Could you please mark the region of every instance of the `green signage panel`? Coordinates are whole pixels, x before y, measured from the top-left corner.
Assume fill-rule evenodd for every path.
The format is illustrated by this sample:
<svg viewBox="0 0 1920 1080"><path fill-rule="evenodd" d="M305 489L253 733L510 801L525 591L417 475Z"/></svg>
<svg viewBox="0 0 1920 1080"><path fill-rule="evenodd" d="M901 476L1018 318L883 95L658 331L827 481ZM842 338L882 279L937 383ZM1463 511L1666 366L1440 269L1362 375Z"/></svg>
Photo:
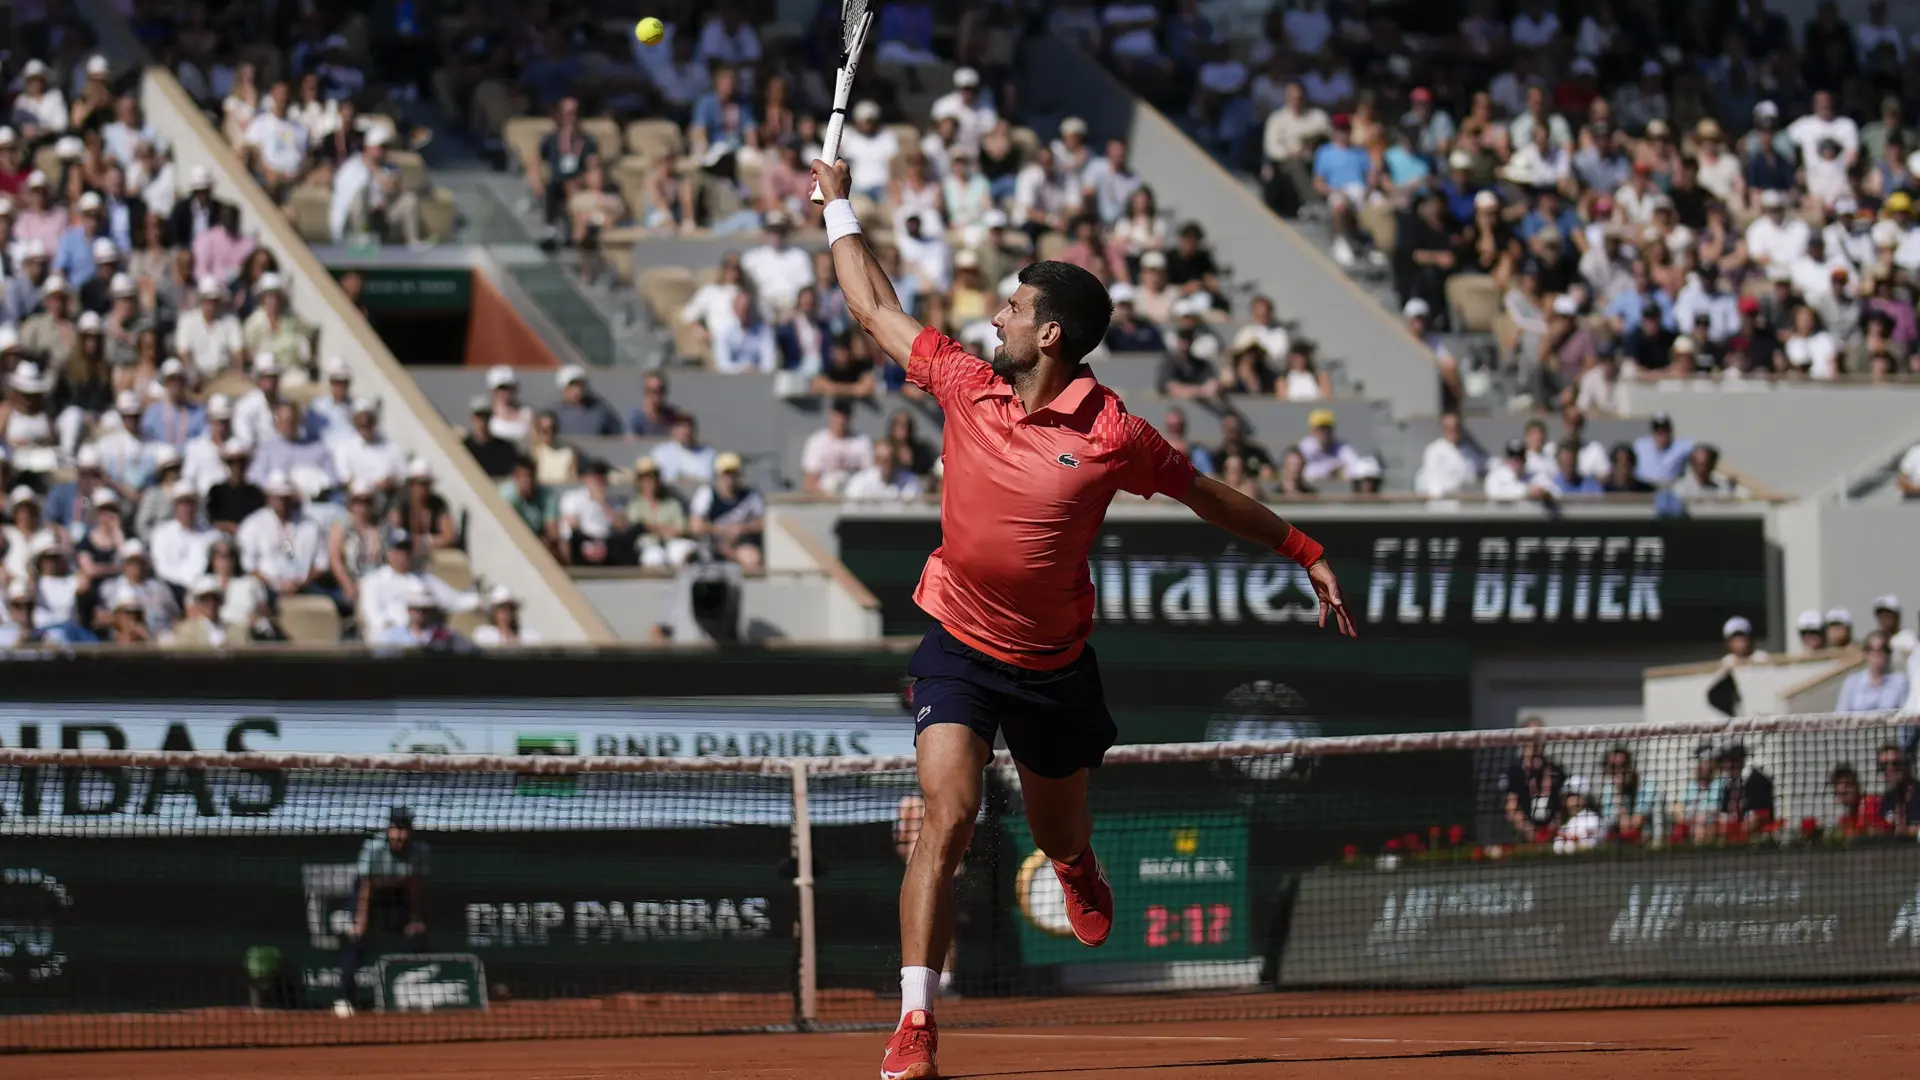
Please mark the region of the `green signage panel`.
<svg viewBox="0 0 1920 1080"><path fill-rule="evenodd" d="M487 1004L483 966L477 956L470 954L407 954L382 956L379 962L380 1005L386 1010L431 1012L440 1010L485 1008Z"/></svg>
<svg viewBox="0 0 1920 1080"><path fill-rule="evenodd" d="M352 272L360 276L362 284L359 300L371 313L394 312L464 312L470 308L472 301L472 271L464 268L375 268L351 266L330 268L336 279Z"/></svg>
<svg viewBox="0 0 1920 1080"><path fill-rule="evenodd" d="M1248 826L1244 815L1227 810L1185 814L1109 815L1095 819L1094 845L1114 892L1116 909L1113 933L1104 947L1090 951L1074 938L1066 922L1063 896L1047 856L1035 849L1023 819L1006 822L1018 870L1014 887L1022 961L1031 964L1115 962L1162 962L1245 959L1257 953L1257 936L1249 925Z"/></svg>

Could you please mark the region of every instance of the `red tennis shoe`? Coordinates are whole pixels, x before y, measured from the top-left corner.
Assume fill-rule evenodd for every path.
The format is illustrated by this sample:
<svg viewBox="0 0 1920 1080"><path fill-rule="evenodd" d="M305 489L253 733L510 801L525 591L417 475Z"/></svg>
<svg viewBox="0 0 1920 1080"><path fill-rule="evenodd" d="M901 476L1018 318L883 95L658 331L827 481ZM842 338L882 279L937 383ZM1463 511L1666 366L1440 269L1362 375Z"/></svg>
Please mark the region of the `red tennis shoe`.
<svg viewBox="0 0 1920 1080"><path fill-rule="evenodd" d="M880 1073L882 1080L935 1080L938 1076L936 1061L938 1037L933 1018L926 1010L916 1009L906 1013L887 1045Z"/></svg>
<svg viewBox="0 0 1920 1080"><path fill-rule="evenodd" d="M1111 888L1090 846L1073 864L1054 861L1052 865L1064 893L1066 916L1076 938L1085 946L1098 947L1107 940L1113 924L1114 902Z"/></svg>

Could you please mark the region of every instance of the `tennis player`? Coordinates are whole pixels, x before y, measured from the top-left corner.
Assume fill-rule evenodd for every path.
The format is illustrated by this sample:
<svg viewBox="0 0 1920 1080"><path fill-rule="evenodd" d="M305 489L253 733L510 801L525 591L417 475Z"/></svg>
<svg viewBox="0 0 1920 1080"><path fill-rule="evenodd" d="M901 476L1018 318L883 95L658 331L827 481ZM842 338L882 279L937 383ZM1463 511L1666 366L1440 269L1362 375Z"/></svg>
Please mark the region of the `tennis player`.
<svg viewBox="0 0 1920 1080"><path fill-rule="evenodd" d="M901 893L902 1016L883 1057L882 1080L926 1080L937 1076L933 993L952 933L954 872L968 845L996 732L1003 734L1018 768L1027 820L1037 847L1053 860L1073 935L1090 948L1105 943L1113 922L1113 896L1092 849L1088 778L1116 737L1089 637L1094 603L1087 557L1115 492L1170 496L1229 532L1277 551L1306 568L1320 602L1320 625L1332 615L1341 634L1355 633L1322 547L1257 502L1203 475L1095 378L1083 359L1104 337L1113 307L1105 286L1084 269L1058 261L1035 262L1019 272L1020 285L993 320L1002 341L989 365L905 313L887 275L866 244L850 201L848 167L815 161L811 169L826 201L824 216L837 277L850 313L913 383L929 392L944 410L942 544L929 558L914 599L936 622L910 661L919 777L926 803L921 833L910 855Z"/></svg>

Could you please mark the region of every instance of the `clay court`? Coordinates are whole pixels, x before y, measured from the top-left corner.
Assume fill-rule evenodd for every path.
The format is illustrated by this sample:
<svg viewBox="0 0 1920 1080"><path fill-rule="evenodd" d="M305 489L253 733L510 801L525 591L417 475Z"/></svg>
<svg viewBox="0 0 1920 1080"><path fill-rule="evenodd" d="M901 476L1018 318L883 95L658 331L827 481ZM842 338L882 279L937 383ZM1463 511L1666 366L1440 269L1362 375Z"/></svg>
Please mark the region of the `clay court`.
<svg viewBox="0 0 1920 1080"><path fill-rule="evenodd" d="M1327 1078L1420 1077L1425 1080L1512 1075L1587 1078L1660 1075L1780 1080L1818 1075L1845 1061L1849 1074L1885 1076L1906 1072L1920 1047L1920 1004L1637 1009L1612 1011L1140 1024L954 1031L942 1035L942 1066L946 1077L1016 1077L1121 1072L1136 1077L1229 1080L1245 1077ZM241 1050L138 1051L13 1056L1 1071L14 1080L75 1080L119 1077L257 1080L261 1077L463 1077L475 1080L672 1080L721 1074L817 1080L859 1080L875 1075L884 1035L863 1031L796 1035L691 1036Z"/></svg>

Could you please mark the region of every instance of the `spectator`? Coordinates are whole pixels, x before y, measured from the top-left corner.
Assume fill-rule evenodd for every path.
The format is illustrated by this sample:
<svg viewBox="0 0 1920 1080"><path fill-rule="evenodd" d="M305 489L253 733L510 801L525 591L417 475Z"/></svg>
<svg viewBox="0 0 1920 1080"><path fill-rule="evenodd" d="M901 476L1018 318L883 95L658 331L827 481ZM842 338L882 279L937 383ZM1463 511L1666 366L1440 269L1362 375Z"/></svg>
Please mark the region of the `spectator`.
<svg viewBox="0 0 1920 1080"><path fill-rule="evenodd" d="M1498 784L1502 811L1516 838L1521 842L1535 842L1554 835L1563 819L1563 799L1567 778L1564 769L1546 755L1544 740L1530 736L1503 771ZM1521 725L1524 730L1538 732L1544 724L1538 717L1528 717Z"/></svg>
<svg viewBox="0 0 1920 1080"><path fill-rule="evenodd" d="M155 574L163 581L184 591L193 586L206 571L208 554L219 533L203 525L200 519L200 493L191 483L183 480L175 483L168 489L171 517L151 530L148 542Z"/></svg>
<svg viewBox="0 0 1920 1080"><path fill-rule="evenodd" d="M285 82L276 82L270 90L266 108L254 116L245 130L243 147L247 161L257 178L276 202L282 201L293 185L300 180L305 170L309 141L308 130L289 116L291 91Z"/></svg>
<svg viewBox="0 0 1920 1080"><path fill-rule="evenodd" d="M224 537L215 542L209 553L209 574L216 579L222 597L219 610L219 621L228 628L242 628L250 641L284 641L284 635L272 620L270 606L271 602L269 590L259 579L242 570L236 546L232 540Z"/></svg>
<svg viewBox="0 0 1920 1080"><path fill-rule="evenodd" d="M1479 480L1484 456L1466 439L1459 412L1451 411L1441 414L1439 435L1423 451L1421 466L1414 480L1414 489L1429 498L1450 498Z"/></svg>
<svg viewBox="0 0 1920 1080"><path fill-rule="evenodd" d="M1514 502L1524 500L1541 500L1551 494L1551 486L1547 479L1531 472L1527 464L1527 447L1522 439L1511 439L1506 443L1504 459L1490 464L1483 486L1486 498L1493 502Z"/></svg>
<svg viewBox="0 0 1920 1080"><path fill-rule="evenodd" d="M1319 489L1305 479L1306 459L1298 447L1288 447L1283 452L1270 495L1276 499L1310 498L1319 494Z"/></svg>
<svg viewBox="0 0 1920 1080"><path fill-rule="evenodd" d="M775 340L779 353L779 366L782 371L798 373L809 378L820 373L825 366L825 353L833 331L820 316L819 288L810 285L800 290L794 307L780 322L775 331Z"/></svg>
<svg viewBox="0 0 1920 1080"><path fill-rule="evenodd" d="M385 158L392 132L386 127L373 127L367 132L359 152L346 159L333 176L329 223L334 242L345 242L362 235L371 235L377 242L391 237L395 232L410 247L424 246L420 203L416 192L403 190L400 171ZM554 191L567 191L564 181L555 180Z"/></svg>
<svg viewBox="0 0 1920 1080"><path fill-rule="evenodd" d="M495 437L512 442L524 441L530 433L533 420L533 410L519 401L519 381L513 369L504 365L495 365L488 370L486 381L493 403L492 416L489 423L490 429Z"/></svg>
<svg viewBox="0 0 1920 1080"><path fill-rule="evenodd" d="M366 572L358 581L358 620L361 639L368 642L377 642L389 637L393 631L407 626L409 597L416 594L426 594L443 612L458 613L475 610L481 602L478 595L456 589L439 577L421 567L412 536L404 528L391 528L385 538L387 558L384 566Z"/></svg>
<svg viewBox="0 0 1920 1080"><path fill-rule="evenodd" d="M1817 652L1826 648L1824 622L1820 611L1810 609L1800 613L1796 620L1796 630L1802 650L1809 652Z"/></svg>
<svg viewBox="0 0 1920 1080"><path fill-rule="evenodd" d="M558 494L554 489L539 482L535 465L531 458L521 456L516 458L507 481L499 487L502 498L527 526L557 557L560 551ZM650 464L651 459L640 459Z"/></svg>
<svg viewBox="0 0 1920 1080"><path fill-rule="evenodd" d="M488 476L497 479L507 476L520 456L519 450L511 443L493 436L490 423L493 411L492 399L485 395L475 395L470 404L469 430L463 441L463 445ZM393 469L385 479L390 486L397 481L400 474L397 448L391 448L392 454L382 456L389 459Z"/></svg>
<svg viewBox="0 0 1920 1080"><path fill-rule="evenodd" d="M1692 440L1675 440L1671 416L1664 412L1656 412L1651 419L1649 434L1637 438L1633 444L1636 477L1645 483L1657 487L1665 487L1679 479L1696 445Z"/></svg>
<svg viewBox="0 0 1920 1080"><path fill-rule="evenodd" d="M1553 450L1554 467L1546 484L1547 489L1555 498L1601 495L1604 491L1599 479L1583 471L1580 467L1580 456L1572 444L1562 444Z"/></svg>
<svg viewBox="0 0 1920 1080"><path fill-rule="evenodd" d="M1138 317L1135 308L1136 291L1133 285L1122 282L1111 286L1110 293L1115 308L1105 339L1106 348L1114 353L1135 352L1163 352L1167 348L1157 326ZM963 251L962 255L971 254Z"/></svg>
<svg viewBox="0 0 1920 1080"><path fill-rule="evenodd" d="M566 95L558 101L554 110L555 127L542 138L534 158L522 162L532 194L543 208L543 218L550 227L560 222L572 190L590 159L600 157L602 152L595 139L580 127L579 99Z"/></svg>
<svg viewBox="0 0 1920 1080"><path fill-rule="evenodd" d="M1637 470L1637 457L1633 446L1626 443L1618 443L1610 450L1610 468L1601 485L1606 494L1651 494L1657 490L1655 486L1641 479Z"/></svg>
<svg viewBox="0 0 1920 1080"><path fill-rule="evenodd" d="M864 335L855 335L848 339L837 339L828 346L826 368L811 379L810 388L814 395L836 399L863 399L872 397L877 390L872 360L864 355L867 340ZM863 356L855 356L855 348L862 349Z"/></svg>
<svg viewBox="0 0 1920 1080"><path fill-rule="evenodd" d="M558 433L563 436L617 436L625 432L616 411L601 397L591 389L585 369L574 364L562 368L555 378L563 396L561 403L555 407ZM506 475L504 470L490 474L496 477Z"/></svg>
<svg viewBox="0 0 1920 1080"><path fill-rule="evenodd" d="M642 457L636 461L634 468L634 491L625 508L631 531L627 543L636 552L640 565L648 567L671 567L686 564L698 551L699 545L688 536L689 526L685 507L679 496L661 482L658 465L650 458Z"/></svg>
<svg viewBox="0 0 1920 1080"><path fill-rule="evenodd" d="M617 542L624 539L628 528L623 507L609 491L608 468L604 461L590 459L581 468L581 486L564 494L559 504L562 535L567 545L568 561L574 565L609 566L632 565L635 561L630 545Z"/></svg>
<svg viewBox="0 0 1920 1080"><path fill-rule="evenodd" d="M45 521L41 497L33 489L23 484L13 488L7 501L8 523L0 528L0 577L21 581L31 576L35 549L49 544L60 545L66 543L65 528Z"/></svg>
<svg viewBox="0 0 1920 1080"><path fill-rule="evenodd" d="M286 596L317 589L328 570L325 539L320 529L304 515L300 493L286 472L273 472L257 490L264 493L267 504L241 521L235 533L242 567L272 591Z"/></svg>
<svg viewBox="0 0 1920 1080"><path fill-rule="evenodd" d="M162 444L153 449L150 473L145 487L138 492L133 521L134 534L151 543L153 531L173 515L171 489L180 480L182 459L179 453L170 446Z"/></svg>
<svg viewBox="0 0 1920 1080"><path fill-rule="evenodd" d="M1569 854L1597 847L1607 836L1607 828L1601 817L1589 804L1588 795L1589 784L1585 777L1576 775L1566 779L1563 791L1565 820L1553 834L1553 849L1556 854Z"/></svg>
<svg viewBox="0 0 1920 1080"><path fill-rule="evenodd" d="M1850 648L1853 644L1853 622L1849 610L1842 608L1835 608L1828 611L1824 618L1824 633L1827 648L1838 649Z"/></svg>
<svg viewBox="0 0 1920 1080"><path fill-rule="evenodd" d="M352 433L332 444L335 475L354 481L365 481L374 485L384 499L399 487L406 465L404 452L386 437L379 426L380 404L375 398L363 396L354 399L351 406Z"/></svg>
<svg viewBox="0 0 1920 1080"><path fill-rule="evenodd" d="M1839 712L1870 712L1903 709L1911 691L1906 674L1892 668L1893 659L1889 636L1881 630L1875 630L1866 636L1863 645L1866 662L1864 668L1851 674L1843 681L1835 709Z"/></svg>
<svg viewBox="0 0 1920 1080"><path fill-rule="evenodd" d="M42 285L40 301L41 311L23 320L19 332L19 345L24 352L37 354L45 360L48 370L65 378L65 369L78 344L78 329L70 311L73 299L65 278L57 274L49 274Z"/></svg>
<svg viewBox="0 0 1920 1080"><path fill-rule="evenodd" d="M101 604L117 613L123 610L131 610L144 618L144 628L153 639L170 630L181 614L172 588L154 576L146 545L136 538L128 540L122 550L121 574L102 583L100 593Z"/></svg>
<svg viewBox="0 0 1920 1080"><path fill-rule="evenodd" d="M1723 637L1728 651L1722 659L1722 666L1732 666L1768 661L1769 654L1756 648L1750 621L1742 616L1732 616L1723 625Z"/></svg>
<svg viewBox="0 0 1920 1080"><path fill-rule="evenodd" d="M19 195L23 207L14 214L13 241L22 244L34 243L49 261L60 244L69 224L67 210L52 199L49 189L49 179L45 172L36 168L28 174Z"/></svg>
<svg viewBox="0 0 1920 1080"><path fill-rule="evenodd" d="M1884 828L1903 838L1910 838L1920 834L1920 785L1915 782L1911 763L1902 749L1896 745L1888 744L1877 752L1877 763L1888 788L1880 799L1881 820Z"/></svg>
<svg viewBox="0 0 1920 1080"><path fill-rule="evenodd" d="M1211 399L1220 396L1221 383L1211 359L1219 350L1218 339L1210 334L1191 335L1183 333L1174 337L1169 354L1161 362L1157 383L1158 391L1165 396L1178 399Z"/></svg>
<svg viewBox="0 0 1920 1080"><path fill-rule="evenodd" d="M447 503L434 489L434 476L431 467L417 456L410 462L406 471L406 483L397 505L390 513L398 525L407 531L426 552L461 547L460 532Z"/></svg>
<svg viewBox="0 0 1920 1080"><path fill-rule="evenodd" d="M762 532L765 504L759 493L740 480L741 458L732 452L717 455L713 465L713 480L697 491L689 508L692 535L706 543L713 555L739 564L744 572L756 572L762 567Z"/></svg>
<svg viewBox="0 0 1920 1080"><path fill-rule="evenodd" d="M1259 480L1254 476L1245 458L1239 452L1232 452L1218 459L1218 479L1227 486L1256 501L1264 501L1266 497Z"/></svg>
<svg viewBox="0 0 1920 1080"><path fill-rule="evenodd" d="M698 423L692 415L682 413L676 416L669 429L670 439L652 449L651 457L659 467L662 482L684 490L689 487L707 484L712 480L716 463L716 452L712 447L701 444L698 438Z"/></svg>
<svg viewBox="0 0 1920 1080"><path fill-rule="evenodd" d="M1343 268L1356 265L1355 242L1359 237L1358 213L1373 181L1373 166L1367 151L1352 144L1350 117L1343 113L1333 117L1330 140L1315 151L1312 171L1314 190L1330 207L1334 232L1333 257Z"/></svg>
<svg viewBox="0 0 1920 1080"><path fill-rule="evenodd" d="M329 486L337 480L333 455L324 443L311 435L300 407L292 402L283 400L275 404L273 411L273 430L255 448L249 478L265 488L267 476L275 472L284 472L290 477L299 477L303 472L312 471L326 478Z"/></svg>
<svg viewBox="0 0 1920 1080"><path fill-rule="evenodd" d="M415 586L408 591L405 600L407 620L404 626L390 628L373 641L379 644L394 645L403 647L442 650L454 650L464 648L468 643L445 623L446 613L435 594L423 587Z"/></svg>
<svg viewBox="0 0 1920 1080"><path fill-rule="evenodd" d="M240 321L222 307L227 293L213 277L202 277L197 286L198 306L181 314L174 333L174 355L191 365L199 380L211 379L229 370L239 370L245 355L245 344Z"/></svg>
<svg viewBox="0 0 1920 1080"><path fill-rule="evenodd" d="M158 640L163 647L178 649L221 649L227 646L230 637L219 621L222 592L220 581L210 575L203 575L193 580L187 591L187 608L181 620Z"/></svg>
<svg viewBox="0 0 1920 1080"><path fill-rule="evenodd" d="M505 586L496 586L488 595L487 604L488 623L475 628L472 639L473 644L482 648L498 648L541 644L543 639L537 630L522 627L520 623L520 604L518 598Z"/></svg>
<svg viewBox="0 0 1920 1080"><path fill-rule="evenodd" d="M789 243L794 222L784 209L767 211L763 219L766 231L765 243L749 250L742 256L740 264L744 275L752 284L763 314L776 317L793 305L801 288L815 283L812 259L808 252ZM738 319L738 306L736 302L735 311Z"/></svg>
<svg viewBox="0 0 1920 1080"><path fill-rule="evenodd" d="M773 329L750 294L740 291L734 295L732 317L722 328L713 340L713 365L715 370L725 373L757 372L771 374L779 367L779 354Z"/></svg>
<svg viewBox="0 0 1920 1080"><path fill-rule="evenodd" d="M1904 669L1909 658L1916 650L1916 635L1913 630L1902 628L1902 607L1898 597L1890 594L1877 597L1874 602L1874 614L1878 631L1887 636L1894 666Z"/></svg>
<svg viewBox="0 0 1920 1080"><path fill-rule="evenodd" d="M809 436L802 449L803 488L807 493L837 495L852 476L870 464L874 458L873 442L868 436L850 431L852 406L845 398L832 401L827 411L826 426Z"/></svg>
<svg viewBox="0 0 1920 1080"><path fill-rule="evenodd" d="M290 311L283 279L276 273L267 273L258 278L252 291L257 307L242 323L242 335L247 351L254 356L257 368L261 356L272 356L282 380L278 385L283 391L305 387L311 379L309 370L316 331Z"/></svg>
<svg viewBox="0 0 1920 1080"><path fill-rule="evenodd" d="M1303 456L1304 480L1312 484L1321 484L1331 480L1351 480L1351 471L1362 459L1351 445L1336 437L1336 416L1331 409L1315 409L1308 417L1310 434L1299 442L1298 449Z"/></svg>
<svg viewBox="0 0 1920 1080"><path fill-rule="evenodd" d="M352 393L352 373L343 359L337 356L330 356L323 362L322 370L326 383L326 393L309 401L307 413L307 425L328 447L336 448L345 440L354 435L353 419L355 403Z"/></svg>
<svg viewBox="0 0 1920 1080"><path fill-rule="evenodd" d="M189 197L176 203L170 216L168 234L174 243L192 247L204 232L223 219L231 205L215 198L211 173L205 166L195 166L188 170L188 183Z"/></svg>
<svg viewBox="0 0 1920 1080"><path fill-rule="evenodd" d="M1709 444L1696 443L1689 455L1685 473L1670 486L1673 494L1684 499L1699 499L1744 497L1748 493L1730 477L1718 470L1719 453L1716 447Z"/></svg>
<svg viewBox="0 0 1920 1080"><path fill-rule="evenodd" d="M890 179L892 163L901 150L896 133L892 129L880 127L881 108L872 101L860 101L852 109L853 126L843 132L840 155L849 165L851 187L854 194L876 202L883 200Z"/></svg>
<svg viewBox="0 0 1920 1080"><path fill-rule="evenodd" d="M557 418L551 411L542 411L535 416L531 435L527 445L527 453L534 463L539 482L544 485L568 485L574 483L580 475L581 455L573 448L558 441Z"/></svg>
<svg viewBox="0 0 1920 1080"><path fill-rule="evenodd" d="M1833 815L1832 827L1837 828L1842 836L1855 836L1879 831L1883 826L1879 796L1863 796L1857 773L1851 765L1843 763L1835 766L1829 774L1828 783L1834 797L1836 811Z"/></svg>
<svg viewBox="0 0 1920 1080"><path fill-rule="evenodd" d="M1230 455L1241 457L1250 475L1263 482L1270 482L1276 473L1276 465L1265 446L1248 438L1245 421L1237 412L1227 411L1220 415L1221 443L1212 455L1218 464Z"/></svg>
<svg viewBox="0 0 1920 1080"><path fill-rule="evenodd" d="M641 402L630 411L627 418L627 429L630 434L640 437L655 437L667 435L673 423L682 413L668 402L668 380L664 374L656 371L647 373L643 380Z"/></svg>
<svg viewBox="0 0 1920 1080"><path fill-rule="evenodd" d="M1727 746L1721 753L1721 763L1728 779L1718 810L1729 826L1739 826L1755 833L1765 824L1773 819L1775 810L1773 782L1767 774L1757 768L1747 770L1747 753L1743 744L1736 742Z"/></svg>
<svg viewBox="0 0 1920 1080"><path fill-rule="evenodd" d="M183 477L203 497L229 473L223 454L225 444L233 438L231 401L223 393L209 396L206 405L206 427L202 434L189 440L183 451Z"/></svg>
<svg viewBox="0 0 1920 1080"><path fill-rule="evenodd" d="M979 74L974 68L962 66L954 70L952 91L936 99L930 107L929 116L936 121L950 117L956 122L955 144L977 152L982 138L998 122L998 113L981 95Z"/></svg>
<svg viewBox="0 0 1920 1080"><path fill-rule="evenodd" d="M1134 304L1136 312L1149 322L1163 323L1171 320L1173 306L1180 298L1179 290L1168 281L1166 256L1161 250L1149 250L1140 257L1139 280L1136 287Z"/></svg>

